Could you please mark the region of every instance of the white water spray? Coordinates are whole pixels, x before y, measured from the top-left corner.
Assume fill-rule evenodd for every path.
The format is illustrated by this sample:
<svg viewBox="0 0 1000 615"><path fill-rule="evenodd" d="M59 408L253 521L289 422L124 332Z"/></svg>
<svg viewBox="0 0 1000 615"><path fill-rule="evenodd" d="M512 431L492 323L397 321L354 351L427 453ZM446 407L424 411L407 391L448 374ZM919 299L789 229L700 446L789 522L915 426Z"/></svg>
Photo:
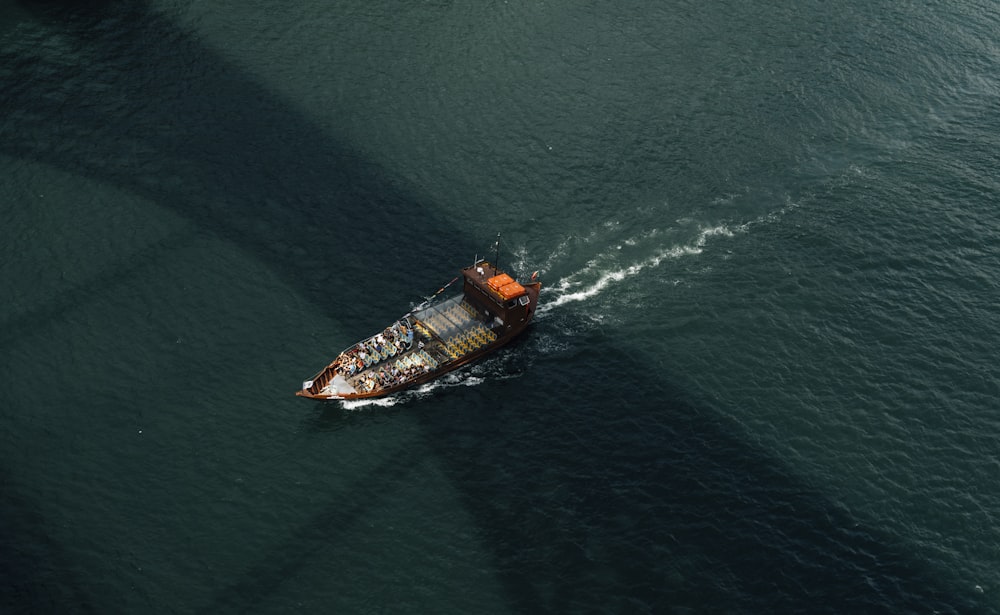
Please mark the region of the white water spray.
<svg viewBox="0 0 1000 615"><path fill-rule="evenodd" d="M602 272L597 279L582 287L584 283L581 279L597 268L603 259L596 258L588 262L583 269L564 278L548 290L546 294L551 295L538 308L537 316L541 318L551 310L565 304L589 299L601 293L608 287L637 275L647 269L655 268L668 259L676 259L700 254L710 238L717 236L732 237L735 233L745 231L748 225L742 225L734 230L724 225L702 228L692 243L659 249L652 256L630 265ZM637 240L625 240L626 245L634 245ZM654 236L655 232L645 234L647 238Z"/></svg>

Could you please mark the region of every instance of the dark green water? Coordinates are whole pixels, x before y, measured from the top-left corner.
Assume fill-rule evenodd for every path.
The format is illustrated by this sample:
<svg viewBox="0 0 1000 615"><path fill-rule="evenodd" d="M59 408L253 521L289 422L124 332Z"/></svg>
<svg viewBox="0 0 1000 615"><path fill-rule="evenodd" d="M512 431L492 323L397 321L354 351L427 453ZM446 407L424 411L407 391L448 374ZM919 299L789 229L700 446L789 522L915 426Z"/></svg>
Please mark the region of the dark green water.
<svg viewBox="0 0 1000 615"><path fill-rule="evenodd" d="M0 3L0 562L5 613L261 612L1000 613L1000 380L997 376L1000 165L1000 8L990 2L605 2L382 3L6 2ZM538 268L545 285L537 323L517 345L435 386L370 404L318 404L291 394L342 347L384 326L488 249L497 230L507 237L503 262L523 276Z"/></svg>

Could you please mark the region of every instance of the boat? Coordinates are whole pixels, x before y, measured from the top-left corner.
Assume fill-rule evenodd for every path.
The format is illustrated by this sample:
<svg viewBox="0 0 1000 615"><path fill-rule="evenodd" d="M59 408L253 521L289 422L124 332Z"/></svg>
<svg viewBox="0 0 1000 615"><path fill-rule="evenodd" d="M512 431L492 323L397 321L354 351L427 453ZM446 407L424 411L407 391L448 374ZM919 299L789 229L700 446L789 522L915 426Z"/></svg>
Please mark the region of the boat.
<svg viewBox="0 0 1000 615"><path fill-rule="evenodd" d="M473 264L460 270L460 274L426 301L378 332L345 349L329 365L304 383L296 395L312 399L347 400L383 397L436 379L447 373L469 364L503 347L525 331L535 314L541 283L534 272L528 282L520 283L494 263L477 259ZM462 292L442 301L437 300L441 293L461 277Z"/></svg>

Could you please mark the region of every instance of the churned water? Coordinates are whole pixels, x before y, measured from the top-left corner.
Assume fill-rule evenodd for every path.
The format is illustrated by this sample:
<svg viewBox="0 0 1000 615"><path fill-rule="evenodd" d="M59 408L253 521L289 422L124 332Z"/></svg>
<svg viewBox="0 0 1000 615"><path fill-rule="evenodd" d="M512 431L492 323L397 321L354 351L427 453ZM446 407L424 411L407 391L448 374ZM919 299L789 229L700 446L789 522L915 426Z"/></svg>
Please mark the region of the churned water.
<svg viewBox="0 0 1000 615"><path fill-rule="evenodd" d="M1000 212L1000 8L989 2L528 2L7 2L0 3L0 447L3 611L16 613L219 612L1000 613L1000 379L997 372ZM314 403L291 394L343 347L391 322L488 250L497 231L506 237L500 263L523 277L538 269L545 284L536 323L513 347L435 384L374 403Z"/></svg>

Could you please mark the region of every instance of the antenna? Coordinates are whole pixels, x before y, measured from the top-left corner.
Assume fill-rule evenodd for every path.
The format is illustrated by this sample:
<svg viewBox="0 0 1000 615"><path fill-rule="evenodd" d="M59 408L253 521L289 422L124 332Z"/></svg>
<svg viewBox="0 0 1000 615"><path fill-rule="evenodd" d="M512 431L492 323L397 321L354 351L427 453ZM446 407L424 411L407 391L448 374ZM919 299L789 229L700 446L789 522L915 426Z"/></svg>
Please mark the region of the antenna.
<svg viewBox="0 0 1000 615"><path fill-rule="evenodd" d="M494 263L495 271L498 276L500 272L499 261L500 241L501 235L498 231L495 247L496 249L496 257Z"/></svg>

